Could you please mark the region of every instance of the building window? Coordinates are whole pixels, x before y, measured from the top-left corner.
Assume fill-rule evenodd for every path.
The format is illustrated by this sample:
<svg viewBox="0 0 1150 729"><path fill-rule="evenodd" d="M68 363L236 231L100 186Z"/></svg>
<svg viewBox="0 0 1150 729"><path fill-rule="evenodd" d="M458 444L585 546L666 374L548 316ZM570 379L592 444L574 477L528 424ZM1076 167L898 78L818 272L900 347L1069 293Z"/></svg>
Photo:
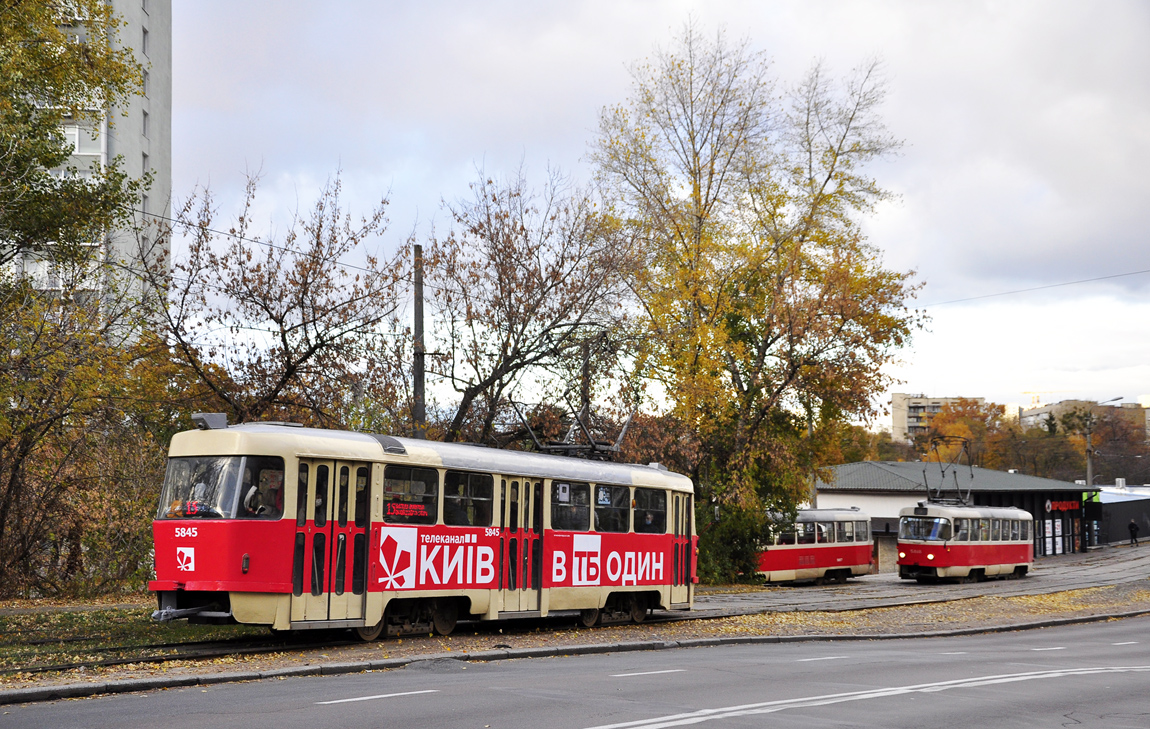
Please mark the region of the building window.
<svg viewBox="0 0 1150 729"><path fill-rule="evenodd" d="M141 212L146 216L148 212L148 195L141 195Z"/></svg>
<svg viewBox="0 0 1150 729"><path fill-rule="evenodd" d="M142 173L147 173L150 169L150 164L149 155L146 153L142 153L141 157L142 167Z"/></svg>
<svg viewBox="0 0 1150 729"><path fill-rule="evenodd" d="M150 77L149 73L146 69L144 72L143 70L142 85L142 89L144 97L148 96L150 88Z"/></svg>
<svg viewBox="0 0 1150 729"><path fill-rule="evenodd" d="M149 55L149 32L145 27L142 31L141 51L145 56Z"/></svg>
<svg viewBox="0 0 1150 729"><path fill-rule="evenodd" d="M149 13L149 4L148 0L141 0L141 7L142 9L146 14Z"/></svg>
<svg viewBox="0 0 1150 729"><path fill-rule="evenodd" d="M146 111L142 111L142 133L145 138L149 137L149 113Z"/></svg>

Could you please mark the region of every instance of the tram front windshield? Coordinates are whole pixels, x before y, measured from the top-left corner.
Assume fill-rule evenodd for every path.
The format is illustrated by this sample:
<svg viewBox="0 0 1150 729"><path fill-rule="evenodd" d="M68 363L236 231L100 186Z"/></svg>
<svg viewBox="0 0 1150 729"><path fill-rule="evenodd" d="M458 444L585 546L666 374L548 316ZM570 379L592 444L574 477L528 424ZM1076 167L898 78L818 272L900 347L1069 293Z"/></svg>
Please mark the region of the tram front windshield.
<svg viewBox="0 0 1150 729"><path fill-rule="evenodd" d="M943 518L917 517L903 517L900 521L899 539L906 539L936 541L947 541L952 539L952 529L950 520Z"/></svg>
<svg viewBox="0 0 1150 729"><path fill-rule="evenodd" d="M179 519L192 518L225 519L237 518L276 519L282 517L283 501L284 464L282 458L243 456L195 456L169 458L161 496L157 519Z"/></svg>

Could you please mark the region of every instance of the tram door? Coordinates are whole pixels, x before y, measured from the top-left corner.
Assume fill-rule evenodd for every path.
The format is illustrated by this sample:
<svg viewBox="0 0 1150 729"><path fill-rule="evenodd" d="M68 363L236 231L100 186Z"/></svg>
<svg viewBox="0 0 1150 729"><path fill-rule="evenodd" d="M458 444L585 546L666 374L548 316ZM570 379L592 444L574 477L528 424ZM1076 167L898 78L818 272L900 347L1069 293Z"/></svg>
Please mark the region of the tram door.
<svg viewBox="0 0 1150 729"><path fill-rule="evenodd" d="M685 603L689 601L691 577L690 565L691 559L691 495L672 492L671 497L672 503L670 513L673 531L673 545L671 603Z"/></svg>
<svg viewBox="0 0 1150 729"><path fill-rule="evenodd" d="M293 560L293 580L292 621L355 620L363 617L367 566L367 529L371 465L360 463L315 460L300 462L297 498L297 530Z"/></svg>
<svg viewBox="0 0 1150 729"><path fill-rule="evenodd" d="M533 482L528 479L511 478L502 480L503 499L502 562L501 584L503 596L503 611L529 611L539 610L539 598L542 580L542 481Z"/></svg>

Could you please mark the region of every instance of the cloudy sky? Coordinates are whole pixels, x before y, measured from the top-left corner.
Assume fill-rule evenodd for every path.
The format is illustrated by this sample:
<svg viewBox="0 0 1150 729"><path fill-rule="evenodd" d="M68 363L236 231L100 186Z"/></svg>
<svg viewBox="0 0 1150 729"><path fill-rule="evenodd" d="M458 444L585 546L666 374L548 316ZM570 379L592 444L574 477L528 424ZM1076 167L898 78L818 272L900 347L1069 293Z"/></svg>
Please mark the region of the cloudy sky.
<svg viewBox="0 0 1150 729"><path fill-rule="evenodd" d="M246 171L262 171L261 212L275 219L302 205L339 168L352 209L364 212L386 193L391 198L389 246L445 223L439 200L463 198L478 166L495 173L524 165L538 175L550 164L586 179L586 153L601 107L624 100L630 87L629 66L672 40L691 16L707 33L722 29L770 55L779 83L792 84L819 58L838 75L876 55L884 60L889 87L884 119L905 145L900 155L871 168L874 176L899 196L865 223L890 267L916 270L926 285L918 299L933 319L890 371L902 381L894 391L983 397L1002 403L1122 397L1128 402L1150 394L1150 272L1150 237L1150 4L1143 2L842 2L569 0L555 3L501 0L482 2L174 1L173 186L178 200L199 184L210 184L224 210L235 206ZM1009 293L1105 277L1093 282Z"/></svg>

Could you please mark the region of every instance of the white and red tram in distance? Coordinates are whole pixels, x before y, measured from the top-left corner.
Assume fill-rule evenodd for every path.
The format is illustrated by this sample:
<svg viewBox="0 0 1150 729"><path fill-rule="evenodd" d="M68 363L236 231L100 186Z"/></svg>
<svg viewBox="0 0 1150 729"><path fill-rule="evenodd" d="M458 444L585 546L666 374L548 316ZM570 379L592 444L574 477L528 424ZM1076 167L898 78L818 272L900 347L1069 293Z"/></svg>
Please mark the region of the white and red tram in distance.
<svg viewBox="0 0 1150 729"><path fill-rule="evenodd" d="M1015 507L983 507L941 502L923 501L918 506L903 508L900 512L898 540L899 578L930 582L940 580L977 581L996 576L1013 578L1025 576L1034 563L1033 518L1030 513Z"/></svg>
<svg viewBox="0 0 1150 729"><path fill-rule="evenodd" d="M657 465L631 465L370 434L305 428L285 423L254 423L228 427L222 414L193 415L199 428L173 437L154 533L156 579L148 585L158 596L157 618L266 625L276 630L349 627L365 639L411 632L451 632L458 619L485 620L571 614L588 626L606 620L642 620L651 609L689 610L693 604L696 563L692 481Z"/></svg>
<svg viewBox="0 0 1150 729"><path fill-rule="evenodd" d="M772 543L765 546L760 554L757 573L767 583L810 581L821 582L831 580L843 583L848 577L869 574L873 566L873 543L870 531L870 518L855 507L850 509L799 509L794 524L788 524L776 529Z"/></svg>

